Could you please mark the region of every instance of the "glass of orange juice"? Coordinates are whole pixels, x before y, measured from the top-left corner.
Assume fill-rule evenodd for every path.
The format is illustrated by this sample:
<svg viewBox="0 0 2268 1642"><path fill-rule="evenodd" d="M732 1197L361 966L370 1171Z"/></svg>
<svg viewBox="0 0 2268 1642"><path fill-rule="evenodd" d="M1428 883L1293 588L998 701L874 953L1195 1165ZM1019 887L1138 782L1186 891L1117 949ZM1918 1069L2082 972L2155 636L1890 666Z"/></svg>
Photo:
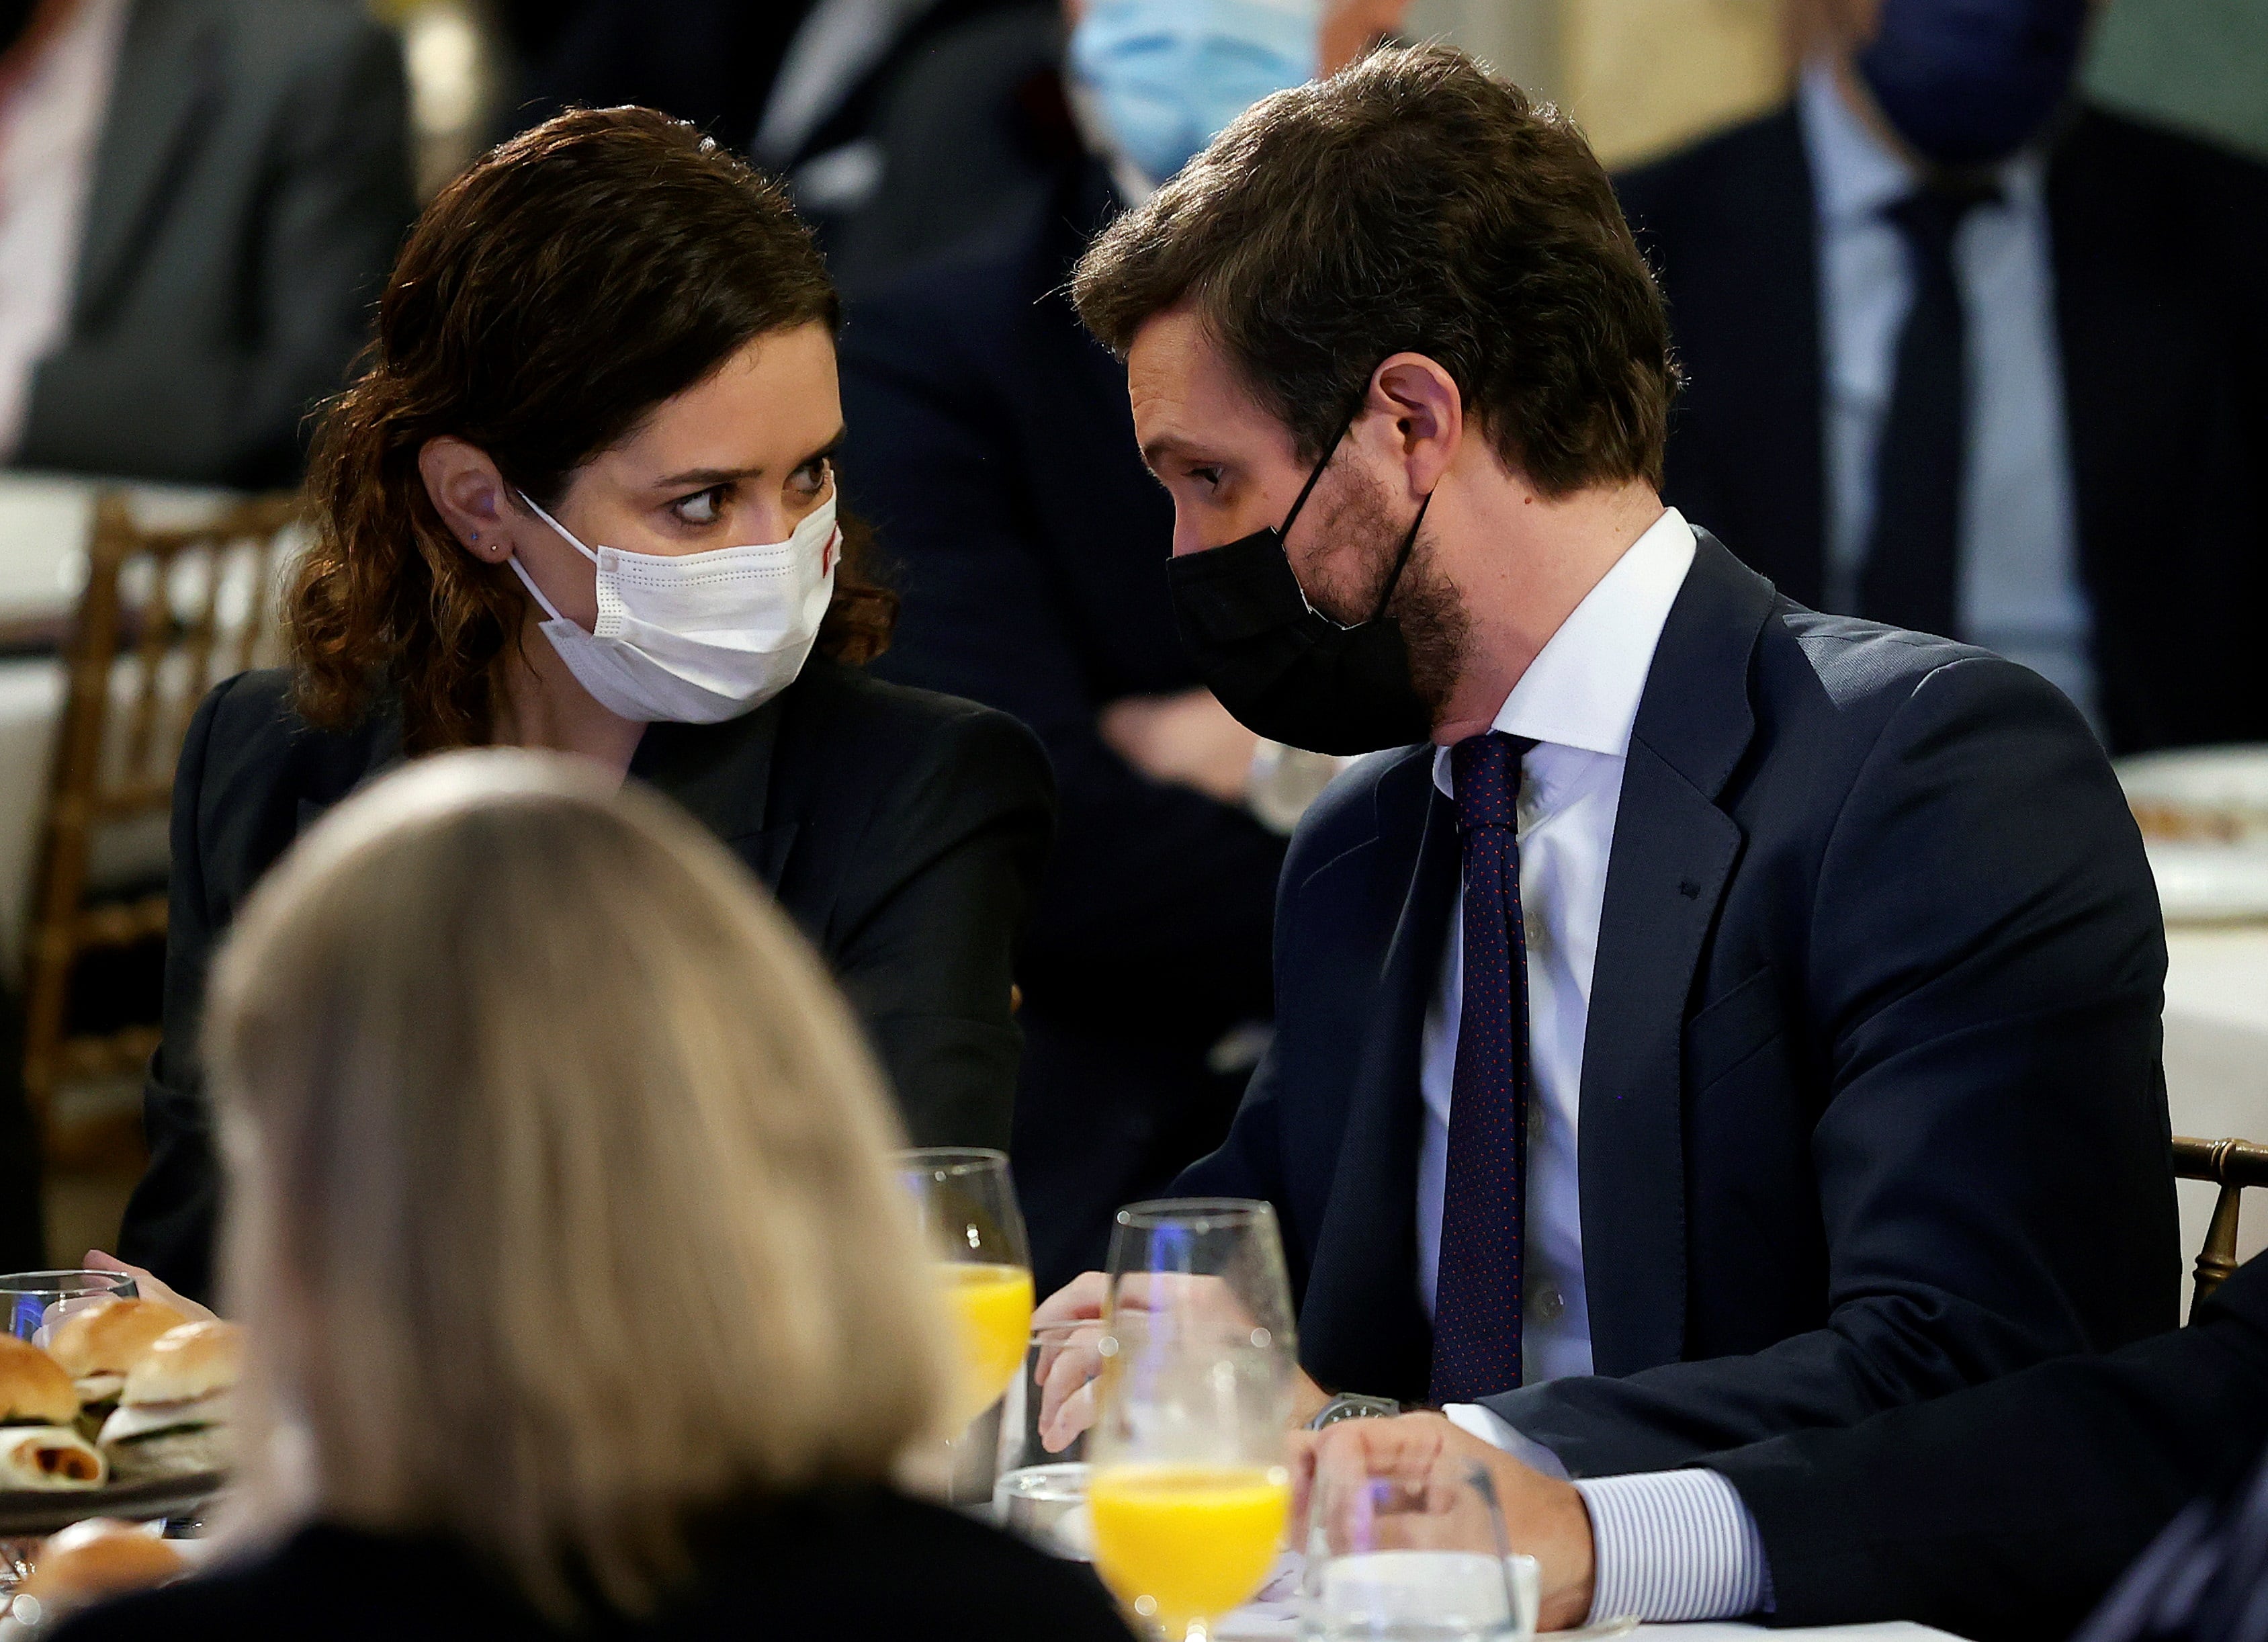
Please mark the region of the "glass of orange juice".
<svg viewBox="0 0 2268 1642"><path fill-rule="evenodd" d="M902 1179L914 1196L934 1250L936 1279L955 1327L958 1351L952 1420L955 1432L951 1493L975 1501L990 1501L998 1462L986 1439L990 1415L1022 1368L1029 1339L1034 1289L1027 1238L1005 1152L988 1149L933 1148L902 1153L897 1160Z"/></svg>
<svg viewBox="0 0 2268 1642"><path fill-rule="evenodd" d="M1292 1356L1289 1309L1274 1219L1264 1204L1195 1202L1137 1205L1121 1213L1113 1254L1113 1299L1102 1329L1096 1424L1088 1436L1088 1498L1095 1568L1126 1608L1174 1642L1204 1642L1221 1616L1254 1597L1266 1579L1285 1537L1292 1494L1285 1451Z"/></svg>

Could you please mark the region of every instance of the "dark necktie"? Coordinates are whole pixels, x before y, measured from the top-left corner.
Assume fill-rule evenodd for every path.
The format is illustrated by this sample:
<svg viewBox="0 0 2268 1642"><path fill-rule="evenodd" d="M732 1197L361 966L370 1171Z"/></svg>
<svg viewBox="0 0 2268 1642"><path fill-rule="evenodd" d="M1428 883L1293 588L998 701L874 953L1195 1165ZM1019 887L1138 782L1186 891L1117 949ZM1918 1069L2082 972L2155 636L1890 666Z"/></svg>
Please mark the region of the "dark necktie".
<svg viewBox="0 0 2268 1642"><path fill-rule="evenodd" d="M1942 636L1956 636L1959 530L1969 420L1963 305L1952 256L1959 225L1973 208L1997 196L1993 191L1927 188L1898 201L1887 213L1905 239L1914 298L1896 342L1892 394L1877 447L1873 520L1859 578L1859 614L1873 620Z"/></svg>
<svg viewBox="0 0 2268 1642"><path fill-rule="evenodd" d="M1454 745L1451 761L1463 858L1462 1005L1455 1050L1435 1306L1431 1398L1436 1404L1465 1401L1518 1388L1521 1384L1522 1247L1529 1086L1528 993L1515 823L1522 755L1535 742L1492 731Z"/></svg>

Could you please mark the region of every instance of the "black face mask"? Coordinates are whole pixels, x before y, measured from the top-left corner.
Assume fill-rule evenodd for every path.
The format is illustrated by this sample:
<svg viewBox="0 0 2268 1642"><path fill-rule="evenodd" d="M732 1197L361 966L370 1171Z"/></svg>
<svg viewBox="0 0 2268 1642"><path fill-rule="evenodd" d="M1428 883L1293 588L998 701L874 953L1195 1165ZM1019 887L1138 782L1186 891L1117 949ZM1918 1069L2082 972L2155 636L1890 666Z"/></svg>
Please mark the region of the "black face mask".
<svg viewBox="0 0 2268 1642"><path fill-rule="evenodd" d="M39 7L40 0L0 0L0 55L4 55L26 31L33 13Z"/></svg>
<svg viewBox="0 0 2268 1642"><path fill-rule="evenodd" d="M1386 613L1410 555L1431 496L1421 505L1370 619L1344 627L1312 609L1286 557L1285 540L1352 421L1351 416L1331 442L1279 528L1265 528L1226 545L1169 559L1167 577L1180 637L1211 690L1237 720L1262 737L1315 753L1349 755L1414 744L1431 736L1433 712L1414 688L1407 649L1398 622Z"/></svg>

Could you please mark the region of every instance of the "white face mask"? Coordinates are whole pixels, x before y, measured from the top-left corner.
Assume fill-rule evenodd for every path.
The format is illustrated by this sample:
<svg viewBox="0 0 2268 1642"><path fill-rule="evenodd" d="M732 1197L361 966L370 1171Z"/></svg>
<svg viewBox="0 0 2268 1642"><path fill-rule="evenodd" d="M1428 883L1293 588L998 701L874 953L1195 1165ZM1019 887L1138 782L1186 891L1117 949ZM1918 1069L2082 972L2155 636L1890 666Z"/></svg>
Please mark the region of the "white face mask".
<svg viewBox="0 0 2268 1642"><path fill-rule="evenodd" d="M675 557L585 546L531 498L520 499L596 567L597 620L593 632L562 616L513 556L512 566L548 617L541 629L580 683L600 704L622 718L642 722L717 723L750 711L793 682L808 657L830 601L840 541L832 493L782 543L728 548Z"/></svg>

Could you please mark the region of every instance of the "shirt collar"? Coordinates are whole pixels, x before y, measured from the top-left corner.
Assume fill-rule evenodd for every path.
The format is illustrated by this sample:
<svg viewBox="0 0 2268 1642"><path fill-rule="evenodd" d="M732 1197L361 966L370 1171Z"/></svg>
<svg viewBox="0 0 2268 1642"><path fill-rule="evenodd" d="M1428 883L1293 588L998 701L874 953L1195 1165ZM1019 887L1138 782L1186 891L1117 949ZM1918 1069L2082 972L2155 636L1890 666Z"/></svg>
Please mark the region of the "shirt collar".
<svg viewBox="0 0 2268 1642"><path fill-rule="evenodd" d="M1884 144L1850 106L1829 63L1814 59L1801 71L1797 92L1797 114L1813 178L1818 217L1829 229L1846 229L1880 222L1886 208L1914 191L1921 178L1906 160ZM2036 145L2029 145L1995 168L2008 203L2027 208L2038 199L2043 182L2044 164Z"/></svg>
<svg viewBox="0 0 2268 1642"><path fill-rule="evenodd" d="M1492 728L1514 735L1614 757L1624 757L1660 633L1697 553L1694 532L1676 509L1670 508L1631 543L1546 643L1513 688L1495 718ZM1439 790L1454 796L1447 747L1438 747L1433 775Z"/></svg>

